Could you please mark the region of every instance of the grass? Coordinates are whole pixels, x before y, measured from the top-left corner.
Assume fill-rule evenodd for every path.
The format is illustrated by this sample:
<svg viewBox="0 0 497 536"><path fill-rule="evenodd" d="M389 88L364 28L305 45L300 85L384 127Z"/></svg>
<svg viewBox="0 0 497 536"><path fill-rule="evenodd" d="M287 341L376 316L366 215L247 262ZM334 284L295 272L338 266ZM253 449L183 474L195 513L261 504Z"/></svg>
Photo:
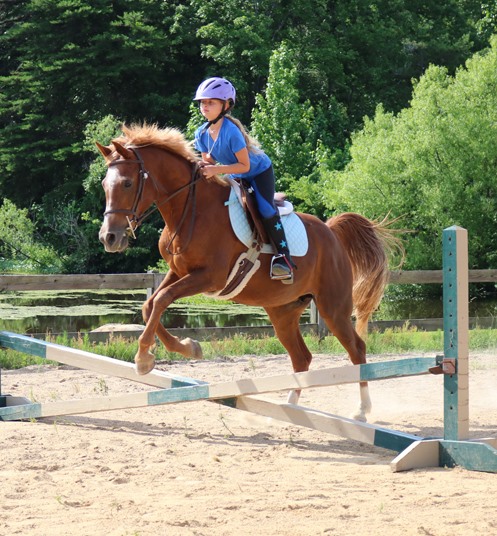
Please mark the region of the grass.
<svg viewBox="0 0 497 536"><path fill-rule="evenodd" d="M432 332L420 331L412 327L386 329L383 333L375 332L369 334L367 341L368 354L379 355L412 352L431 352L435 354L443 353L443 334L441 330ZM227 358L245 355L267 355L283 354L287 352L275 337L254 338L244 335L238 335L227 339L201 342L205 359ZM91 343L87 337L75 339L59 336L52 342L129 362L133 362L138 345L137 341L131 341L118 337L110 337L106 343ZM14 350L0 349L0 369L14 369L46 363L44 359L28 355ZM330 335L319 341L317 336L305 335L305 342L312 353L342 355L346 352L336 339ZM470 331L470 350L476 351L497 349L497 329L475 329ZM178 354L167 352L162 344L158 344L153 351L158 361L170 361L182 359Z"/></svg>

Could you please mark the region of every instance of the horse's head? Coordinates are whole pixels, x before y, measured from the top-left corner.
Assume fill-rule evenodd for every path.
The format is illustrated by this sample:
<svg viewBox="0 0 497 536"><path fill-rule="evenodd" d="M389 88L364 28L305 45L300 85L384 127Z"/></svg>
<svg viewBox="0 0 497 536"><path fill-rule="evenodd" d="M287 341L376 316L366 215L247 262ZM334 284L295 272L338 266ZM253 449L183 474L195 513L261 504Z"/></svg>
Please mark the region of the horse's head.
<svg viewBox="0 0 497 536"><path fill-rule="evenodd" d="M97 142L97 146L107 162L108 168L106 175L102 183L106 198L106 205L103 223L99 232L99 238L107 252L122 252L129 246L129 235L134 235L134 230L139 225L141 216L153 202L145 192L148 175L139 153L134 149L126 148L115 140L110 147L103 146Z"/></svg>
<svg viewBox="0 0 497 536"><path fill-rule="evenodd" d="M196 185L204 178L200 171L199 160L191 144L178 129L170 128L161 129L154 125L142 124L129 126L123 125L123 136L113 140L109 146L97 145L107 164L108 170L102 183L106 198L104 220L99 233L99 238L107 252L122 252L129 246L129 235L134 236L134 230L155 210L159 210L166 223L166 229L172 232L171 241L181 232L183 223L188 225L187 232L191 235L195 218ZM228 182L216 175L207 181L227 186ZM211 188L211 196L223 204L216 192Z"/></svg>

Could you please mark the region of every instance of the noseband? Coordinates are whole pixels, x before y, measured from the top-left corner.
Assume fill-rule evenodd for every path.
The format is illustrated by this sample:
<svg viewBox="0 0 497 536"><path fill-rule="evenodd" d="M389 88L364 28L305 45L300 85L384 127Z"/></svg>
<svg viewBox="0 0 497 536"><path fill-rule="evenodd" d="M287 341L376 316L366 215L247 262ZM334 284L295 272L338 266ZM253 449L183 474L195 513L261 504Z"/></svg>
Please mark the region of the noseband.
<svg viewBox="0 0 497 536"><path fill-rule="evenodd" d="M185 219L188 205L191 199L193 203L192 218L189 237L186 244L190 243L193 229L193 221L195 217L196 183L204 177L198 173L200 167L195 163L192 168L192 172L190 180L188 184L182 186L172 193L159 203L138 215L138 206L143 195L146 181L151 179L157 193L159 192L156 181L146 168L137 147L128 147L135 155L136 159L127 159L123 158L109 162L108 167L124 164L138 164L139 168L139 179L138 186L132 208L130 209L117 209L109 210L104 212L104 217L110 214L125 214L129 225L129 232L136 238L134 232L142 223L147 218L161 206L175 197L185 189L189 189L188 195L180 221L166 249L168 253L173 254L169 249L173 241L176 237Z"/></svg>

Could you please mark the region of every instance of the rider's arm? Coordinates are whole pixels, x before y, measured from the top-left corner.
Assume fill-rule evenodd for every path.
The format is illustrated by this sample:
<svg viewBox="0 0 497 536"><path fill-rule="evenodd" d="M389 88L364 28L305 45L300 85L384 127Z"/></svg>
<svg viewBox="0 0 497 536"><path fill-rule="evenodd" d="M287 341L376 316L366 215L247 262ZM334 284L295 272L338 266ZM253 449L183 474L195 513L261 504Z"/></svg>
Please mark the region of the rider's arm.
<svg viewBox="0 0 497 536"><path fill-rule="evenodd" d="M235 153L238 163L226 165L208 165L203 167L204 175L209 178L217 174L235 174L235 175L247 173L250 169L250 162L248 150L246 147ZM208 161L207 154L202 153L203 160Z"/></svg>

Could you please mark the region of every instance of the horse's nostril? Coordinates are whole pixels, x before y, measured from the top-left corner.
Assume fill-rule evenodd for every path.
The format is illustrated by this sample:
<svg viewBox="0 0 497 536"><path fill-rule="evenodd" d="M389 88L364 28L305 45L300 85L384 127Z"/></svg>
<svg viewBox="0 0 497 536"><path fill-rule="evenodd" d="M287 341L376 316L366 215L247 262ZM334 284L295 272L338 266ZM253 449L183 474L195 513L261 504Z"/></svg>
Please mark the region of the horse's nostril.
<svg viewBox="0 0 497 536"><path fill-rule="evenodd" d="M109 245L113 245L115 243L116 239L116 235L113 233L107 233L101 237L101 242L105 243Z"/></svg>

